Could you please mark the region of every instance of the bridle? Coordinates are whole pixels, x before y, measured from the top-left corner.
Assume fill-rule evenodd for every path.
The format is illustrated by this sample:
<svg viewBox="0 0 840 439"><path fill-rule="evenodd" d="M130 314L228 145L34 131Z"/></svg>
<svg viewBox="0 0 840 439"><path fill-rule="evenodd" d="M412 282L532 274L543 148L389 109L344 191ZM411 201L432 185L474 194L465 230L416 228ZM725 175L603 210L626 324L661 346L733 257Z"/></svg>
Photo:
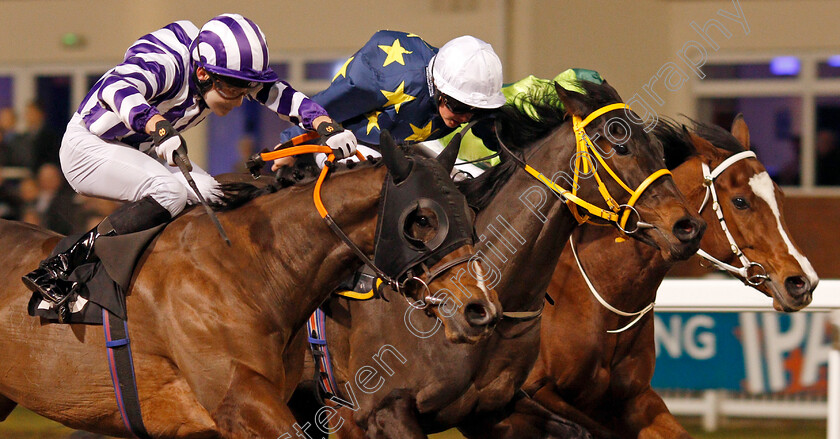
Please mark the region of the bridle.
<svg viewBox="0 0 840 439"><path fill-rule="evenodd" d="M573 116L573 129L576 139L576 149L574 169L574 183L571 191L559 186L516 155L505 145L500 136L500 123L496 121L496 134L499 144L525 171L563 198L580 225L591 221L590 215L614 223L623 234L632 235L642 228L651 228L650 224L642 222L639 214L634 206L645 190L658 178L672 173L666 168L659 169L646 178L635 190L631 189L609 166L599 152L586 132L585 127L599 116L611 111L623 109L630 110L629 105L622 103L616 103L599 108L583 119L578 116ZM607 210L584 200L577 195L578 182L581 172L585 175L592 174L597 182L599 192L608 206ZM611 194L598 173L597 166L590 160L593 155L608 173L631 197L626 204L619 204ZM631 230L626 226L632 212L639 218ZM582 208L590 214L581 216L577 208Z"/></svg>
<svg viewBox="0 0 840 439"><path fill-rule="evenodd" d="M634 206L643 193L656 179L672 173L666 168L659 169L646 178L635 190L631 189L609 166L596 148L585 130L586 126L598 117L608 112L616 110L631 110L626 103L616 103L599 108L583 119L575 114L572 118L576 142L576 149L574 169L574 183L571 191L562 188L532 167L527 162L516 155L506 146L500 136L501 127L497 120L496 125L496 135L499 145L510 156L528 173L560 196L568 206L579 224L590 222L591 215L614 223L623 235L631 235L642 228L651 228L650 224L642 222L639 214ZM581 173L594 175L600 193L610 209L604 209L584 200L577 195L578 179ZM598 173L596 165L590 161L593 155L608 173L631 197L626 204L619 204L612 196ZM543 305L535 311L503 313L505 317L518 320L529 320L537 317L542 313ZM587 283L592 291L607 308L626 316L626 314L608 305L596 292L587 278ZM628 229L626 225L631 213L635 213L638 219L633 229ZM581 216L577 208L585 209L590 215ZM654 307L652 303L648 308L638 313L644 314ZM640 315L633 323L641 319Z"/></svg>
<svg viewBox="0 0 840 439"><path fill-rule="evenodd" d="M769 277L764 267L759 263L751 261L740 249L726 224L718 198L714 182L717 177L730 166L739 161L749 158L756 158L756 154L752 151L743 151L729 157L721 163L712 171L706 162L701 163L703 174L703 185L706 189L705 197L698 212L702 213L709 200L712 200L711 206L728 241L731 251L741 262L740 268L717 259L701 249L697 251L698 255L715 265L718 269L739 275L748 284L752 286L761 285Z"/></svg>
<svg viewBox="0 0 840 439"><path fill-rule="evenodd" d="M425 259L421 261L415 266L396 276L389 275L378 266L343 231L335 222L324 205L321 196L322 185L333 166L335 157L329 146L305 143L316 139L320 136L315 132L307 132L288 141L276 147L274 151L260 153L252 157L248 166L256 179L258 170L267 162L286 157L310 153L324 153L328 155L327 161L317 179L313 193L313 200L318 213L330 228L354 253L358 258L374 272L376 276L405 298L409 305L418 309L426 309L430 307L439 305L443 300L432 295L428 284L452 268L473 258L473 254L462 255L447 262L445 257L430 267L426 265L425 260L432 256L434 252L429 252ZM426 293L421 299L416 301L407 294L409 283L418 283ZM357 151L355 156L361 160L367 160L361 152ZM415 272L415 268L422 269L423 277L418 276Z"/></svg>
<svg viewBox="0 0 840 439"><path fill-rule="evenodd" d="M712 263L719 269L740 275L751 287L761 285L768 277L764 268L761 264L749 260L740 249L728 228L719 204L714 182L724 171L738 161L750 158L756 158L756 154L752 151L743 151L729 157L712 170L706 162L701 163L703 175L703 185L706 189L704 199L698 211L702 213L709 200L713 200L711 204L720 225L730 245L730 251L740 259L742 266L738 268L717 259L701 249L697 251L697 254ZM591 293L605 308L618 315L636 318L621 329L605 331L609 333L617 333L625 331L634 325L648 312L654 308L656 302L652 302L640 311L630 313L619 310L609 304L597 291L583 268L579 259L573 239L570 237L570 244L577 266ZM761 271L755 274L749 274L754 267Z"/></svg>

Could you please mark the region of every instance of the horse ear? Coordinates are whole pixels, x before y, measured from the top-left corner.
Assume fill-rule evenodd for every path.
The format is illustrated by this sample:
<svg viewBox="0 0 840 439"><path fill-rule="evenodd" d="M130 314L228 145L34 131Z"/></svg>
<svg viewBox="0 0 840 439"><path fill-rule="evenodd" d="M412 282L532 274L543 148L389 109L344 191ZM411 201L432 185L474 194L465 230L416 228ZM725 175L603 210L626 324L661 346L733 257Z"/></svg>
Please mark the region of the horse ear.
<svg viewBox="0 0 840 439"><path fill-rule="evenodd" d="M405 179L409 174L411 170L411 162L407 159L402 151L397 147L396 143L388 130L383 130L380 135L380 148L384 163L393 177L395 183L399 183Z"/></svg>
<svg viewBox="0 0 840 439"><path fill-rule="evenodd" d="M750 150L750 136L748 127L744 119L743 114L739 113L735 118L732 125L731 130L732 135L737 139L746 150Z"/></svg>
<svg viewBox="0 0 840 439"><path fill-rule="evenodd" d="M438 162L446 171L450 173L454 167L460 148L462 137L463 137L461 132L454 135L448 144L444 149L437 157Z"/></svg>
<svg viewBox="0 0 840 439"><path fill-rule="evenodd" d="M584 117L583 116L589 113L586 103L584 95L575 91L564 89L559 83L555 81L554 86L558 96L567 114Z"/></svg>

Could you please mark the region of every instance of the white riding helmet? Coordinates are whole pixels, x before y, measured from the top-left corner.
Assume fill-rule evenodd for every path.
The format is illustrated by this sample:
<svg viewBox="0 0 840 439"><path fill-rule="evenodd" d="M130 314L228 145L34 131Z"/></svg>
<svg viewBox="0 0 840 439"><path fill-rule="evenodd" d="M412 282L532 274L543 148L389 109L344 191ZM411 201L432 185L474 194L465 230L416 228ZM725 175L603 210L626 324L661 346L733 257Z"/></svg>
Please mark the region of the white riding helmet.
<svg viewBox="0 0 840 439"><path fill-rule="evenodd" d="M198 66L204 67L208 72L227 77L248 81L267 83L275 82L279 79L276 74L269 66L269 55L263 32L254 22L238 14L222 14L208 21L201 29L197 37L191 45L191 52L194 63Z"/></svg>
<svg viewBox="0 0 840 439"><path fill-rule="evenodd" d="M505 104L506 100L501 90L503 81L502 66L500 59L493 50L491 45L477 38L470 36L462 36L447 42L430 61L434 86L439 92L467 105L479 108L490 109L498 108Z"/></svg>

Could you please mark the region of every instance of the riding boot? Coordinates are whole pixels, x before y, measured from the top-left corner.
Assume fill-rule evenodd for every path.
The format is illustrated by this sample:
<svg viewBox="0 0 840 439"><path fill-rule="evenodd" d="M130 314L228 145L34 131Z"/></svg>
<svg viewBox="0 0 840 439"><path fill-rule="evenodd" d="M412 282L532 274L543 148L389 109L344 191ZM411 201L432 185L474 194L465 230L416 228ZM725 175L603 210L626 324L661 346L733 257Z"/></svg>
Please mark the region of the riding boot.
<svg viewBox="0 0 840 439"><path fill-rule="evenodd" d="M23 276L22 280L27 287L34 292L40 293L44 299L58 306L63 305L77 284L67 280L75 268L87 262L93 254L93 245L99 234L96 227L84 234L83 236L67 250L41 262L38 268Z"/></svg>
<svg viewBox="0 0 840 439"><path fill-rule="evenodd" d="M123 205L106 218L96 227L85 234L67 250L41 262L38 268L23 276L22 281L28 288L34 292L40 293L43 299L60 307L64 304L72 291L77 287L76 283L68 280L71 273L79 266L94 260L94 242L100 236L110 236L119 235L142 231L167 222L171 217L170 213L151 197L147 196L136 202Z"/></svg>

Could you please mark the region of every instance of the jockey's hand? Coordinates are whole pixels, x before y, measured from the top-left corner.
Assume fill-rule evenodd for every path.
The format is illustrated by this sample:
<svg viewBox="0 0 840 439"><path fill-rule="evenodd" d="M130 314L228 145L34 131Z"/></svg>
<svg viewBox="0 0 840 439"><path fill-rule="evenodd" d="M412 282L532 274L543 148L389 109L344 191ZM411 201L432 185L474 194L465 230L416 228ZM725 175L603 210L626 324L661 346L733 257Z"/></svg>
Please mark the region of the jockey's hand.
<svg viewBox="0 0 840 439"><path fill-rule="evenodd" d="M189 164L189 160L187 156L187 147L184 139L168 120L163 119L156 122L154 129L151 134L155 147L155 151L158 156L163 159L171 166L177 166L174 156L176 152Z"/></svg>
<svg viewBox="0 0 840 439"><path fill-rule="evenodd" d="M357 141L356 137L351 131L347 131L337 123L332 121L320 123L315 130L322 136L322 143L331 148L333 153L337 159L342 159L354 155L356 151Z"/></svg>
<svg viewBox="0 0 840 439"><path fill-rule="evenodd" d="M291 156L275 159L271 169L272 172L276 172L278 170L282 167L288 166L292 166L295 162L295 157Z"/></svg>

